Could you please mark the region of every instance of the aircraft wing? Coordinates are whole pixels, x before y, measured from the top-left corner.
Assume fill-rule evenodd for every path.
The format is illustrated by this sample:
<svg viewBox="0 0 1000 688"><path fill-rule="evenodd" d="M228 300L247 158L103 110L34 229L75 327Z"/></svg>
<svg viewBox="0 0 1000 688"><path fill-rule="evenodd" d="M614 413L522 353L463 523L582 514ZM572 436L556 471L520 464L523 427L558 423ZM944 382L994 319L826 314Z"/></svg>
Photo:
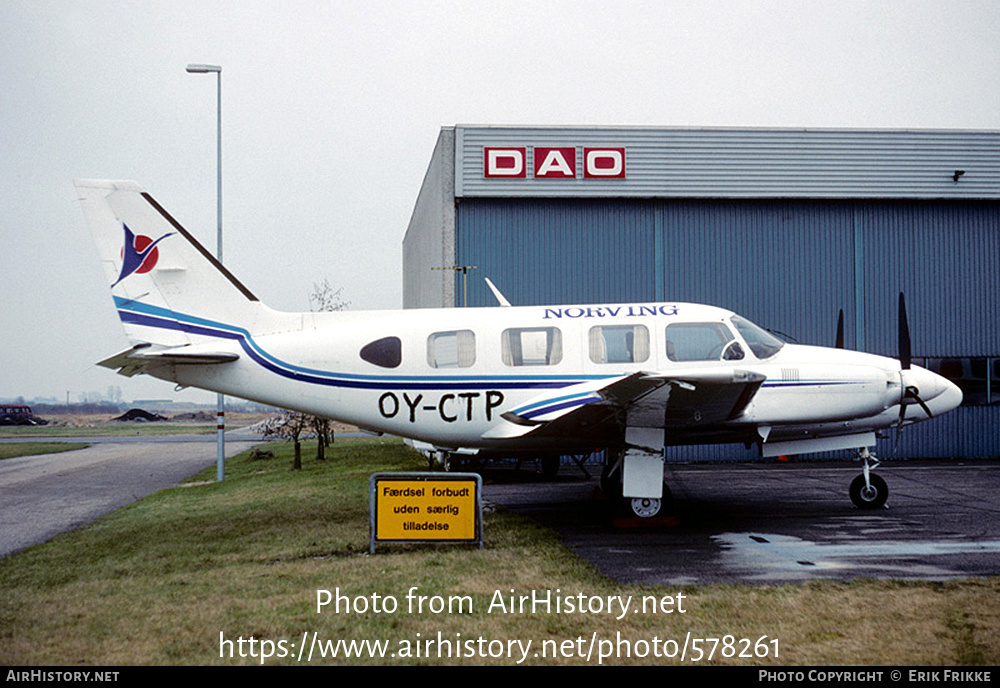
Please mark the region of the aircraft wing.
<svg viewBox="0 0 1000 688"><path fill-rule="evenodd" d="M175 364L188 365L202 365L224 363L236 360L240 357L236 353L208 351L182 346L154 349L149 343L141 343L99 362L101 366L116 370L119 374L129 377L145 372L147 368L153 365Z"/></svg>
<svg viewBox="0 0 1000 688"><path fill-rule="evenodd" d="M507 422L488 431L483 437L489 439L512 438L531 434L535 436L601 436L609 431L627 427L659 427L682 430L712 425L737 418L747 406L765 379L761 374L733 368L688 369L674 373L638 372L630 375L582 383L541 395L502 415Z"/></svg>

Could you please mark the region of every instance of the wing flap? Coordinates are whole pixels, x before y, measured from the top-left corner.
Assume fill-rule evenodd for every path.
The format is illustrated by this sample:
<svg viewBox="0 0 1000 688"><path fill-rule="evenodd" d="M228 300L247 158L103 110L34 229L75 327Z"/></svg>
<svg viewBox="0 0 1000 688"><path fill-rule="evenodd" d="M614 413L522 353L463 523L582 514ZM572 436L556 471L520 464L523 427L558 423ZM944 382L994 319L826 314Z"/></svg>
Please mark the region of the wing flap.
<svg viewBox="0 0 1000 688"><path fill-rule="evenodd" d="M761 374L730 368L688 369L674 374L639 372L629 375L583 383L542 395L503 414L502 418L508 423L496 426L482 436L488 439L512 438L527 435L552 437L559 436L594 436L595 440L613 431L618 433L625 427L658 427L680 430L716 424L738 418L766 378Z"/></svg>
<svg viewBox="0 0 1000 688"><path fill-rule="evenodd" d="M669 378L681 390L664 409L664 427L680 427L709 425L734 420L740 416L766 378L763 374L737 369L710 370L692 371L681 378Z"/></svg>

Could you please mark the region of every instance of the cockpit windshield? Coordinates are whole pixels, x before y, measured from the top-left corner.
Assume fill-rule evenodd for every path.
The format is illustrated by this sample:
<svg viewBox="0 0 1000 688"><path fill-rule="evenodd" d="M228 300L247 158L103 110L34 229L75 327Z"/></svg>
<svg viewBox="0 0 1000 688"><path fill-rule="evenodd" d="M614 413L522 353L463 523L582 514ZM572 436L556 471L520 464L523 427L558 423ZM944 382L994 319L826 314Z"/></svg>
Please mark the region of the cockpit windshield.
<svg viewBox="0 0 1000 688"><path fill-rule="evenodd" d="M730 320L752 351L758 359L766 359L774 355L784 346L783 342L753 323L735 314Z"/></svg>

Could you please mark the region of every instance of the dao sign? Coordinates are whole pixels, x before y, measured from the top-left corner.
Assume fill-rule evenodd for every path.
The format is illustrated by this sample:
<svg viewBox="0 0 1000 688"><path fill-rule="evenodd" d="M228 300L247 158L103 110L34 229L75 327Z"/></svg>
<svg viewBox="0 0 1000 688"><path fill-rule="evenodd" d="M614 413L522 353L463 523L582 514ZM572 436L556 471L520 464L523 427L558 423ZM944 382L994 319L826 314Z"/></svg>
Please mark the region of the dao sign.
<svg viewBox="0 0 1000 688"><path fill-rule="evenodd" d="M484 175L488 178L526 178L525 160L527 151L524 147L516 148L497 148L485 147L484 152Z"/></svg>
<svg viewBox="0 0 1000 688"><path fill-rule="evenodd" d="M625 178L625 148L584 148L584 178Z"/></svg>
<svg viewBox="0 0 1000 688"><path fill-rule="evenodd" d="M565 148L552 148L534 147L534 178L576 178L576 149L571 147Z"/></svg>
<svg viewBox="0 0 1000 688"><path fill-rule="evenodd" d="M577 179L577 147L551 147L533 146L533 166L531 178L540 179ZM528 179L527 147L517 147L484 147L483 177L489 179ZM624 147L583 147L583 179L624 179L626 175L626 156Z"/></svg>

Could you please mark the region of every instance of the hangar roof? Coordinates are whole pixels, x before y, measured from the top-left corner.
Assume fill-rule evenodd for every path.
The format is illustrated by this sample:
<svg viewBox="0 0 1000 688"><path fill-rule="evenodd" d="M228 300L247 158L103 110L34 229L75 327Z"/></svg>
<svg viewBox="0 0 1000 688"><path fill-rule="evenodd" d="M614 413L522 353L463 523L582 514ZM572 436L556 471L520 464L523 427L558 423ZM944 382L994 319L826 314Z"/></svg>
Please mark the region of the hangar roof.
<svg viewBox="0 0 1000 688"><path fill-rule="evenodd" d="M455 127L455 198L492 197L801 198L849 199L859 198L1000 200L1000 131L716 128L459 126Z"/></svg>

